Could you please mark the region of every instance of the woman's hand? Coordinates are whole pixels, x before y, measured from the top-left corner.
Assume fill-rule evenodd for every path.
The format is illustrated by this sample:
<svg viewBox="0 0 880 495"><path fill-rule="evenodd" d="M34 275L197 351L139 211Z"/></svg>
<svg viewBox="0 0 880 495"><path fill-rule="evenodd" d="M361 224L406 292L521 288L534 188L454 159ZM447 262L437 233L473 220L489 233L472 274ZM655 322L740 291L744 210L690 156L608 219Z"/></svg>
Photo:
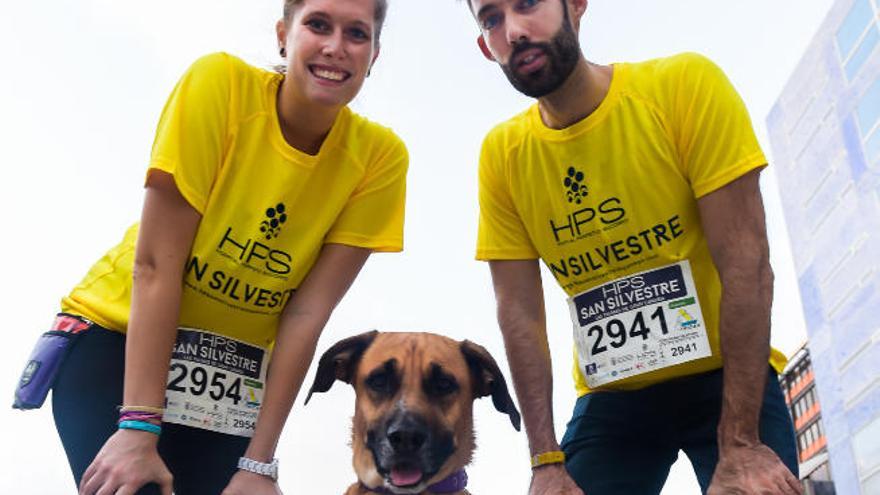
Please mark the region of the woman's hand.
<svg viewBox="0 0 880 495"><path fill-rule="evenodd" d="M124 495L133 495L142 487L149 483L155 483L159 485L162 495L172 495L172 476L159 455L157 449L158 436L152 433L134 430L119 430L109 438L85 472L80 484L79 495L107 494Z"/></svg>
<svg viewBox="0 0 880 495"><path fill-rule="evenodd" d="M277 482L266 476L241 470L239 470L232 478L227 486L220 495L282 495L282 492L278 486Z"/></svg>

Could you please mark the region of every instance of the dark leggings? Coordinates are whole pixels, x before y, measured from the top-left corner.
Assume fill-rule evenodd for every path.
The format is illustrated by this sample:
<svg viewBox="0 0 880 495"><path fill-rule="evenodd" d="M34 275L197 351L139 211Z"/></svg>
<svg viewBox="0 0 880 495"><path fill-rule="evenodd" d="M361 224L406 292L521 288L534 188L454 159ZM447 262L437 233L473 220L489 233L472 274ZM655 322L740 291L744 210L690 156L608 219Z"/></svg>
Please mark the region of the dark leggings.
<svg viewBox="0 0 880 495"><path fill-rule="evenodd" d="M718 461L717 427L720 417L723 386L722 369L711 372L661 383L635 391L619 392L597 392L579 397L561 445L566 454L566 466L576 483L589 495L607 495L630 494L637 495L660 494L670 469L681 449L690 459L703 493L707 491ZM760 416L759 431L761 441L776 452L785 465L797 476L798 462L794 428L775 372L769 368Z"/></svg>
<svg viewBox="0 0 880 495"><path fill-rule="evenodd" d="M56 426L78 486L82 476L107 439L116 431L117 407L122 403L123 389L125 337L119 333L94 326L80 337L63 364L53 390L52 405ZM165 423L158 445L159 453L174 477L174 491L176 495L218 495L235 472L238 458L246 449L249 439L190 427ZM138 491L138 495L150 495L160 493L155 484Z"/></svg>

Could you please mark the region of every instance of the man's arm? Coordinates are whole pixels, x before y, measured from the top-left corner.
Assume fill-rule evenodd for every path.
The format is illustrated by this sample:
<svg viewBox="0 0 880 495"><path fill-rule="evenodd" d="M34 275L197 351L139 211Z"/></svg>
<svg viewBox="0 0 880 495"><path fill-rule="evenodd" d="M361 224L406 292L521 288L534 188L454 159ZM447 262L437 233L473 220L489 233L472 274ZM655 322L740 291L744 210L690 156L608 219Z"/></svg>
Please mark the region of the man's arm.
<svg viewBox="0 0 880 495"><path fill-rule="evenodd" d="M552 405L552 378L551 359L546 330L543 293L540 270L537 260L508 260L502 261L491 261L490 265L497 304L497 317L502 333L512 377L526 429L531 455L560 449L555 436ZM562 464L555 464L536 468L530 490L530 495L583 495L567 474Z"/></svg>
<svg viewBox="0 0 880 495"><path fill-rule="evenodd" d="M764 210L759 187L759 171L755 170L698 200L703 228L712 257L719 273L722 285L720 308L720 342L723 361L723 394L721 416L718 427L719 462L708 493L800 493L800 484L771 449L761 443L759 436L759 418L765 389L770 348L770 310L772 301L773 275L770 265Z"/></svg>

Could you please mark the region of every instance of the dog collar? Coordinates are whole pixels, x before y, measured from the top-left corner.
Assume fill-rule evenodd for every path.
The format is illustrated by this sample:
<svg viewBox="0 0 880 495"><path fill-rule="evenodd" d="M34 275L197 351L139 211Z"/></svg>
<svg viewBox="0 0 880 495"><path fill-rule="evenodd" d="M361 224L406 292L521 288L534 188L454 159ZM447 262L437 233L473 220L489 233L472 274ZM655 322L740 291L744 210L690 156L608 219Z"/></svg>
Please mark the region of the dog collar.
<svg viewBox="0 0 880 495"><path fill-rule="evenodd" d="M442 494L455 493L463 490L467 487L468 479L466 471L462 469L452 474L446 478L438 482L427 487L425 490L435 494ZM385 495L396 495L385 487L371 488L361 483L362 487L370 491Z"/></svg>

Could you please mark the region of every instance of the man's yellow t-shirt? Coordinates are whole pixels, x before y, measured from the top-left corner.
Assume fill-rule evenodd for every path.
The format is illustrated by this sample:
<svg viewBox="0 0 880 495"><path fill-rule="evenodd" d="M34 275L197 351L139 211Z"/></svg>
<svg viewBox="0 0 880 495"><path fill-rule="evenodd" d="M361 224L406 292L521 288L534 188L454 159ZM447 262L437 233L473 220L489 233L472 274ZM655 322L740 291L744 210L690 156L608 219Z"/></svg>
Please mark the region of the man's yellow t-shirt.
<svg viewBox="0 0 880 495"><path fill-rule="evenodd" d="M606 383L598 389L635 389L666 380L716 369L723 365L719 345L719 319L721 284L704 236L696 200L767 163L754 134L748 113L741 99L720 69L707 59L694 53L632 64L615 64L608 94L598 108L586 118L560 131L544 126L537 105L497 126L485 138L480 161L480 214L477 254L479 260L542 259L568 296L574 296L632 275L676 264L688 264L697 293L682 304L692 304L698 296L711 355ZM591 372L575 353L574 376L579 396L590 392L585 374ZM779 372L785 364L784 355L773 349L770 362ZM692 319L684 307L680 312Z"/></svg>
<svg viewBox="0 0 880 495"><path fill-rule="evenodd" d="M177 84L163 111L156 134L148 174L158 170L170 173L183 196L202 216L183 278L180 326L214 332L263 347L273 343L281 311L310 270L325 243L345 244L380 251L402 250L406 172L409 158L402 142L393 132L343 108L317 155L304 154L288 145L282 135L276 110L276 97L283 75L256 68L228 54L217 53L196 61ZM62 311L81 315L102 326L124 333L130 313L133 262L137 230L136 224L127 231L122 242L103 256L62 302Z"/></svg>

